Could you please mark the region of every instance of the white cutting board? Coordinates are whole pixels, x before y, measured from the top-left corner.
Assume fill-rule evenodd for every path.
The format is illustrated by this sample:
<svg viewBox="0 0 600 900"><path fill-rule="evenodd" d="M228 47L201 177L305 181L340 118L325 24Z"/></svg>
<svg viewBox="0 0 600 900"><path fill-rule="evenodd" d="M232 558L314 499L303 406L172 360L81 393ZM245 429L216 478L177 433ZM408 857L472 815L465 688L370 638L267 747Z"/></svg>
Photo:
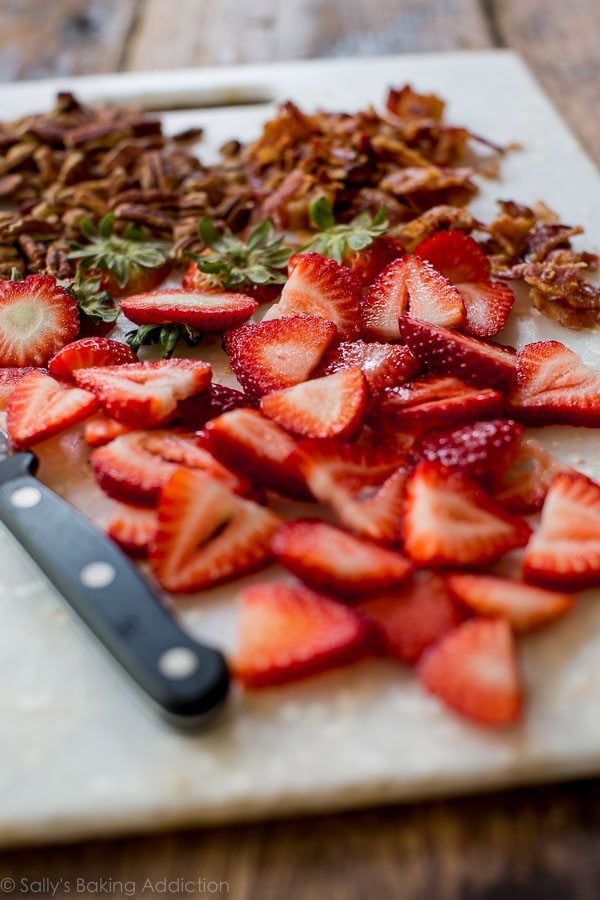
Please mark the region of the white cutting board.
<svg viewBox="0 0 600 900"><path fill-rule="evenodd" d="M288 687L243 696L235 692L225 714L204 735L182 736L161 723L126 684L50 588L4 534L0 533L0 836L2 845L67 839L390 802L600 772L600 597L590 592L573 615L522 643L530 700L523 726L504 734L491 734L459 721L419 687L411 673L391 661L372 661ZM387 86L410 82L418 90L438 92L449 101L448 117L498 142L521 141L526 149L506 158L501 181L484 182L473 210L484 218L493 215L495 197L531 202L543 197L567 222L586 225L585 246L600 249L600 178L517 57L501 51L134 74L14 85L0 88L1 118L48 108L56 89L74 88L84 99L150 99L154 107L167 108L177 102L229 102L243 98L276 102L290 98L309 108L351 109L383 101ZM272 112L271 105L183 111L165 116L167 130L197 123L206 127L208 148L233 136L249 139ZM229 648L234 640L235 600L239 582L203 599L179 603L184 622L195 632ZM505 338L519 344L539 338L560 338L600 368L600 333L571 333L530 311L526 300ZM43 477L71 498L89 503L78 476L81 439L73 433L44 447ZM550 450L592 475L600 477L599 433L582 429L552 428L539 433Z"/></svg>

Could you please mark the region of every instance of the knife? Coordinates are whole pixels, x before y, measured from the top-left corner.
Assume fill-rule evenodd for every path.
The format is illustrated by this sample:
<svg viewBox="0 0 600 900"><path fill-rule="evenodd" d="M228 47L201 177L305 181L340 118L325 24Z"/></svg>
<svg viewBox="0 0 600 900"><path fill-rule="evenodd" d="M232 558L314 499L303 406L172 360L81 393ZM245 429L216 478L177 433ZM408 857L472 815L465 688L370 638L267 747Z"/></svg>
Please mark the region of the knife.
<svg viewBox="0 0 600 900"><path fill-rule="evenodd" d="M0 519L54 586L128 674L159 707L168 720L181 727L198 728L226 701L230 678L225 659L219 651L203 645L181 630L144 577L113 542L72 506L34 477L38 467L37 457L31 452L11 452L8 435L0 428Z"/></svg>

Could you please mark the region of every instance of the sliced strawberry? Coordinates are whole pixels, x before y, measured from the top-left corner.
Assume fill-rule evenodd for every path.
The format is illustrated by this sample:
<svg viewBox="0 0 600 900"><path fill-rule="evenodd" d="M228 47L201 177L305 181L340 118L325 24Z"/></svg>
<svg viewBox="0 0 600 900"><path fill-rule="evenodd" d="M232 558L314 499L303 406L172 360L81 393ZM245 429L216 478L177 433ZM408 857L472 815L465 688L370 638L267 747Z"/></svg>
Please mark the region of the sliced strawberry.
<svg viewBox="0 0 600 900"><path fill-rule="evenodd" d="M333 439L301 441L286 462L290 469L298 469L316 500L329 504L342 524L360 534L378 541L397 542L401 534L401 516L408 455L395 450L389 451L357 446Z"/></svg>
<svg viewBox="0 0 600 900"><path fill-rule="evenodd" d="M543 446L533 439L527 438L521 442L511 466L502 479L495 494L497 500L504 506L514 512L521 514L535 513L541 509L551 484L558 473L572 470L568 466L550 455Z"/></svg>
<svg viewBox="0 0 600 900"><path fill-rule="evenodd" d="M16 281L8 280L0 281L0 367L43 366L62 347L77 336L79 323L76 300L50 275L31 275L24 279Z"/></svg>
<svg viewBox="0 0 600 900"><path fill-rule="evenodd" d="M361 427L368 394L367 381L359 368L346 370L265 395L261 400L260 407L263 413L289 431L302 436L317 438L335 437L348 438L355 436Z"/></svg>
<svg viewBox="0 0 600 900"><path fill-rule="evenodd" d="M211 367L204 362L185 359L170 359L151 362L74 370L73 377L78 385L95 393L104 412L109 416L128 426L137 427L146 427L162 423L173 417L179 401L200 392L209 386L211 378Z"/></svg>
<svg viewBox="0 0 600 900"><path fill-rule="evenodd" d="M302 587L283 584L266 583L253 585L241 592L240 645L233 662L233 668L237 678L247 687L255 688L286 683L310 676L332 668L347 664L365 656L369 651L373 636L367 620L350 607Z"/></svg>
<svg viewBox="0 0 600 900"><path fill-rule="evenodd" d="M527 547L523 563L523 571L526 580L549 588L575 590L600 586L600 485L580 473L574 472L564 472L557 475L552 483L543 507L540 527L533 536Z"/></svg>
<svg viewBox="0 0 600 900"><path fill-rule="evenodd" d="M225 337L225 347L233 370L240 384L248 394L257 396L306 381L337 334L336 325L315 316L291 316L280 319L275 319L257 324L249 324L228 332Z"/></svg>
<svg viewBox="0 0 600 900"><path fill-rule="evenodd" d="M112 366L138 362L137 356L129 346L122 342L102 337L87 337L70 343L57 352L49 362L48 367L49 372L52 376L60 379L71 380L74 369L102 366Z"/></svg>
<svg viewBox="0 0 600 900"><path fill-rule="evenodd" d="M0 411L4 411L7 407L9 399L16 385L29 373L39 371L45 374L47 370L39 369L36 367L10 367L8 368L0 368Z"/></svg>
<svg viewBox="0 0 600 900"><path fill-rule="evenodd" d="M15 448L29 447L55 435L87 418L97 410L98 402L93 393L64 385L40 371L33 371L26 375L16 386L12 392L7 406L7 431L11 442Z"/></svg>
<svg viewBox="0 0 600 900"><path fill-rule="evenodd" d="M416 357L431 370L460 378L467 382L478 386L506 390L513 386L516 379L516 355L512 349L497 344L479 341L475 338L419 321L408 316L403 316L400 321L400 329L401 337Z"/></svg>
<svg viewBox="0 0 600 900"><path fill-rule="evenodd" d="M461 471L468 476L489 485L498 485L506 473L518 450L524 430L518 423L508 419L495 419L487 421L479 421L450 428L438 429L427 432L416 439L414 447L415 458L437 461L447 469Z"/></svg>
<svg viewBox="0 0 600 900"><path fill-rule="evenodd" d="M480 245L472 237L459 230L437 232L424 239L417 247L414 252L416 256L428 261L434 268L454 284L469 282L480 282L489 281L490 273L490 264Z"/></svg>
<svg viewBox="0 0 600 900"><path fill-rule="evenodd" d="M439 326L449 328L460 327L465 317L465 308L460 294L448 279L427 262L416 257L409 257L407 261L406 283L409 299L408 314L412 317Z"/></svg>
<svg viewBox="0 0 600 900"><path fill-rule="evenodd" d="M388 342L400 340L399 317L407 311L408 306L407 271L407 257L392 262L374 281L361 302L361 310L365 336L369 339Z"/></svg>
<svg viewBox="0 0 600 900"><path fill-rule="evenodd" d="M518 385L510 399L514 414L528 424L537 425L560 424L583 425L591 427L600 427L600 373L586 366L577 354L558 341L543 341L526 345L518 354L517 371Z"/></svg>
<svg viewBox="0 0 600 900"><path fill-rule="evenodd" d="M502 726L512 724L520 718L523 702L523 691L515 643L510 627L505 621L489 619L472 619L465 622L428 650L420 661L418 667L419 678L430 691L461 715L480 724L488 726Z"/></svg>
<svg viewBox="0 0 600 900"><path fill-rule="evenodd" d="M363 288L367 288L381 272L395 260L405 255L405 249L401 243L389 235L384 235L377 238L367 247L360 250L347 253L344 257L344 265L348 266L359 279Z"/></svg>
<svg viewBox="0 0 600 900"><path fill-rule="evenodd" d="M510 550L525 545L532 531L524 520L509 514L474 482L458 472L449 472L438 462L425 461L418 465L406 487L406 510L404 526L405 550L419 564L435 566L479 566L494 561Z"/></svg>
<svg viewBox="0 0 600 900"><path fill-rule="evenodd" d="M121 301L121 310L131 321L139 325L180 323L202 331L219 331L239 326L253 314L259 305L251 297L241 293L227 292L218 293L193 290L163 289L129 296Z"/></svg>
<svg viewBox="0 0 600 900"><path fill-rule="evenodd" d="M498 282L489 282L459 283L456 287L462 299L466 312L466 320L462 327L463 332L476 337L492 337L504 328L509 318L514 302L514 294L508 286Z"/></svg>
<svg viewBox="0 0 600 900"><path fill-rule="evenodd" d="M328 375L350 368L360 368L364 375L372 391L378 391L384 388L401 385L418 371L420 365L410 351L404 346L385 343L356 341L352 342L341 342L326 353L318 369L318 374Z"/></svg>
<svg viewBox="0 0 600 900"><path fill-rule="evenodd" d="M284 495L305 500L308 495L302 479L285 462L297 445L290 435L276 424L252 409L241 409L226 413L208 423L205 430L199 435L199 442L227 466L242 474L260 486Z"/></svg>
<svg viewBox="0 0 600 900"><path fill-rule="evenodd" d="M496 576L473 574L455 574L447 576L446 581L453 594L469 609L482 616L506 619L513 628L519 631L527 631L541 626L564 614L571 609L575 602L573 597L563 593L557 593Z"/></svg>
<svg viewBox="0 0 600 900"><path fill-rule="evenodd" d="M412 572L412 564L400 554L353 536L325 522L314 520L297 520L283 524L273 537L272 549L279 562L295 575L311 587L344 596L358 596L371 592L385 590L399 584Z"/></svg>
<svg viewBox="0 0 600 900"><path fill-rule="evenodd" d="M474 420L487 416L497 416L502 413L504 404L502 396L498 391L473 387L453 377L435 376L428 376L395 388L384 390L377 398L369 414L369 422L383 421L398 428L421 430L451 425Z"/></svg>
<svg viewBox="0 0 600 900"><path fill-rule="evenodd" d="M231 490L244 494L249 492L250 486L243 478L226 468L205 449L198 447L194 435L189 432L157 430L146 432L133 430L92 452L91 461L99 486L112 497L135 504L152 505L157 502L161 490L177 467L198 469L221 481Z"/></svg>
<svg viewBox="0 0 600 900"><path fill-rule="evenodd" d="M162 488L158 510L158 527L149 555L152 570L163 589L174 592L197 591L257 570L271 559L270 539L281 522L280 518L267 509L232 493L220 482L206 474L188 469L177 469Z"/></svg>
<svg viewBox="0 0 600 900"><path fill-rule="evenodd" d="M283 288L280 300L267 313L262 321L289 316L302 315L317 316L336 324L341 339L352 340L359 337L361 329L360 304L361 292L361 283L351 270L332 259L324 257L317 253L308 253L291 256L289 264L289 277Z"/></svg>
<svg viewBox="0 0 600 900"><path fill-rule="evenodd" d="M100 447L121 435L128 433L131 429L119 422L106 416L102 413L98 413L87 421L84 426L84 438L89 447Z"/></svg>
<svg viewBox="0 0 600 900"><path fill-rule="evenodd" d="M414 664L428 647L435 643L462 622L464 618L441 577L431 572L424 571L415 575L410 581L387 593L363 601L357 608L376 622L382 634L383 642L388 654L408 664Z"/></svg>
<svg viewBox="0 0 600 900"><path fill-rule="evenodd" d="M254 401L243 393L235 389L219 384L211 384L209 389L179 402L176 417L189 427L195 429L201 429L210 420L232 410L250 407L254 405Z"/></svg>
<svg viewBox="0 0 600 900"><path fill-rule="evenodd" d="M108 524L106 530L108 536L118 544L127 553L132 556L146 556L156 534L158 523L158 516L156 510L120 503L117 510Z"/></svg>

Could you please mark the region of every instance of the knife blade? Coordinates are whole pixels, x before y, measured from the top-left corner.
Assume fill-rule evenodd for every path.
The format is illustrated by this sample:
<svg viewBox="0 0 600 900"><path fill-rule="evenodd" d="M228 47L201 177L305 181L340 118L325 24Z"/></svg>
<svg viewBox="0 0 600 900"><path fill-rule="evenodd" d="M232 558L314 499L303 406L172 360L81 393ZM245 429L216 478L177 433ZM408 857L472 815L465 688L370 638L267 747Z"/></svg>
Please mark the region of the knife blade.
<svg viewBox="0 0 600 900"><path fill-rule="evenodd" d="M150 584L117 546L93 525L91 521L35 477L38 466L37 456L30 452L11 452L8 435L0 428L0 520L78 615L135 682L173 724L187 728L199 727L222 706L227 696L230 678L225 659L219 651L202 644L181 629Z"/></svg>

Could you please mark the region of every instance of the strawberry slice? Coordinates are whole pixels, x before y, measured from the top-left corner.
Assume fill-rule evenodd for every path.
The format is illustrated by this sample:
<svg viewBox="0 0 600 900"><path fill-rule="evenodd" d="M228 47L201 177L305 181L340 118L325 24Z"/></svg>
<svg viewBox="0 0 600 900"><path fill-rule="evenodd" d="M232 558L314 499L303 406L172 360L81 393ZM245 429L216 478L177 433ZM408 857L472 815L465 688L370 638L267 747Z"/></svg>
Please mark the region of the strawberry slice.
<svg viewBox="0 0 600 900"><path fill-rule="evenodd" d="M524 578L529 582L550 588L560 588L574 590L600 586L600 485L578 472L563 472L556 476L550 488L543 507L540 527L527 546L523 563Z"/></svg>
<svg viewBox="0 0 600 900"><path fill-rule="evenodd" d="M31 275L24 279L16 281L8 280L0 281L0 367L44 366L58 350L78 335L79 323L76 300L50 275Z"/></svg>
<svg viewBox="0 0 600 900"><path fill-rule="evenodd" d="M453 594L467 607L479 615L506 619L516 631L527 631L541 626L568 612L576 602L573 597L563 593L558 593L496 576L473 574L455 574L447 576L446 582Z"/></svg>
<svg viewBox="0 0 600 900"><path fill-rule="evenodd" d="M405 579L413 569L411 563L400 554L353 536L325 522L317 520L296 520L283 524L273 537L272 549L279 562L295 575L311 587L344 596L356 596L393 587Z"/></svg>
<svg viewBox="0 0 600 900"><path fill-rule="evenodd" d="M207 390L179 402L177 409L177 419L182 421L187 426L194 429L200 429L212 419L232 410L250 407L254 405L254 401L245 394L235 389L219 384L211 384Z"/></svg>
<svg viewBox="0 0 600 900"><path fill-rule="evenodd" d="M337 327L340 338L347 340L359 338L361 327L360 306L361 284L357 276L347 267L339 265L335 260L324 257L317 253L296 254L290 258L288 269L289 277L283 288L280 301L268 311L263 320L299 315L317 316L334 323Z"/></svg>
<svg viewBox="0 0 600 900"><path fill-rule="evenodd" d="M359 279L363 288L369 287L374 279L396 259L405 256L405 249L401 243L389 235L382 235L374 240L368 247L346 253L343 259L344 265L348 266Z"/></svg>
<svg viewBox="0 0 600 900"><path fill-rule="evenodd" d="M202 331L218 331L239 326L254 313L259 305L251 297L241 293L229 292L220 293L178 289L163 289L129 296L121 301L121 309L128 319L139 325L180 323Z"/></svg>
<svg viewBox="0 0 600 900"><path fill-rule="evenodd" d="M161 430L147 431L132 431L117 438L110 443L95 450L90 458L99 486L111 497L138 505L154 505L158 500L160 492L177 467L184 467L200 470L220 481L233 491L243 494L249 493L250 486L243 478L226 468L205 449L198 447L193 433Z"/></svg>
<svg viewBox="0 0 600 900"><path fill-rule="evenodd" d="M428 650L419 662L417 670L419 678L428 690L461 715L483 725L494 727L512 724L520 719L523 703L523 690L515 643L509 624L502 620L486 619L473 619L465 622Z"/></svg>
<svg viewBox="0 0 600 900"><path fill-rule="evenodd" d="M495 494L496 500L513 512L521 514L530 514L541 510L548 490L558 472L571 471L570 467L550 455L543 446L533 439L527 438L521 442L511 466L502 479Z"/></svg>
<svg viewBox="0 0 600 900"><path fill-rule="evenodd" d="M414 319L404 315L400 320L400 331L402 339L417 358L432 371L454 376L477 386L506 390L513 386L516 379L516 353L511 349L497 344L486 342Z"/></svg>
<svg viewBox="0 0 600 900"><path fill-rule="evenodd" d="M57 379L71 380L74 369L102 366L112 366L138 362L137 356L129 346L122 342L102 337L91 336L75 341L65 346L53 356L48 365L48 372Z"/></svg>
<svg viewBox="0 0 600 900"><path fill-rule="evenodd" d="M442 578L434 573L424 571L415 575L409 582L387 593L370 598L360 603L358 609L373 620L380 630L387 653L411 665L415 663L427 648L439 640L463 621L464 617L453 600Z"/></svg>
<svg viewBox="0 0 600 900"><path fill-rule="evenodd" d="M386 542L397 542L401 537L400 528L404 486L408 456L394 450L388 451L349 444L333 439L301 441L287 460L290 469L298 469L316 500L329 504L342 524L352 530L374 540Z"/></svg>
<svg viewBox="0 0 600 900"><path fill-rule="evenodd" d="M197 591L232 579L256 570L265 565L271 558L270 542L273 534L281 523L281 519L269 510L232 493L219 481L202 472L188 469L177 469L162 489L158 510L158 527L149 555L152 571L163 589L174 592Z"/></svg>
<svg viewBox="0 0 600 900"><path fill-rule="evenodd" d="M560 424L583 425L590 427L600 427L600 374L583 363L579 355L558 341L543 341L526 345L518 354L517 369L518 385L510 399L511 406L515 414L527 424L537 425Z"/></svg>
<svg viewBox="0 0 600 900"><path fill-rule="evenodd" d="M502 413L504 405L502 395L496 390L475 388L453 377L427 376L402 386L385 390L378 396L369 413L369 422L383 421L398 428L421 430L451 425L478 419L487 416L496 416Z"/></svg>
<svg viewBox="0 0 600 900"><path fill-rule="evenodd" d="M350 438L356 435L361 427L368 394L367 382L360 369L355 367L265 395L260 402L261 411L288 431L307 437L319 438L336 437Z"/></svg>
<svg viewBox="0 0 600 900"><path fill-rule="evenodd" d="M428 261L435 269L454 284L466 282L484 282L489 281L490 273L490 264L480 245L471 237L460 230L437 232L424 239L417 247L414 252L416 256Z"/></svg>
<svg viewBox="0 0 600 900"><path fill-rule="evenodd" d="M384 388L401 385L418 371L420 365L407 347L386 343L360 341L341 342L326 353L318 370L318 374L326 375L352 368L360 368L364 375L372 391L378 391Z"/></svg>
<svg viewBox="0 0 600 900"><path fill-rule="evenodd" d="M455 427L429 431L417 438L414 447L415 458L437 461L448 470L457 470L474 479L489 484L499 484L516 455L524 430L518 423L508 419L494 419L487 421L479 421Z"/></svg>
<svg viewBox="0 0 600 900"><path fill-rule="evenodd" d="M130 428L117 421L106 416L101 412L86 421L84 427L84 438L88 446L95 448L105 445L115 438L127 433L132 430Z"/></svg>
<svg viewBox="0 0 600 900"><path fill-rule="evenodd" d="M31 371L15 387L11 394L7 409L7 431L11 442L15 448L27 448L59 433L82 421L95 412L99 404L93 393L64 385L42 371Z"/></svg>
<svg viewBox="0 0 600 900"><path fill-rule="evenodd" d="M460 293L445 276L441 274L429 263L416 257L409 257L406 262L407 268L405 278L406 287L409 298L408 314L412 317L435 325L447 328L460 327L465 317L465 308Z"/></svg>
<svg viewBox="0 0 600 900"><path fill-rule="evenodd" d="M508 551L526 544L532 531L525 521L508 513L476 484L459 472L449 472L438 462L425 461L418 465L406 487L406 510L404 526L405 548L410 557L419 564L437 566L465 566L484 565L497 559Z"/></svg>
<svg viewBox="0 0 600 900"><path fill-rule="evenodd" d="M35 367L10 367L8 368L0 368L0 411L4 411L7 407L9 399L16 385L28 374L32 372L41 372L45 374L46 370Z"/></svg>
<svg viewBox="0 0 600 900"><path fill-rule="evenodd" d="M392 262L375 280L363 298L361 304L361 310L364 334L368 339L387 342L400 340L399 318L406 312L408 307L407 271L407 257Z"/></svg>
<svg viewBox="0 0 600 900"><path fill-rule="evenodd" d="M156 510L120 503L117 509L107 525L106 533L113 540L127 553L132 556L143 557L148 554L148 549L155 537L158 524L158 516Z"/></svg>
<svg viewBox="0 0 600 900"><path fill-rule="evenodd" d="M246 687L255 688L286 683L307 677L329 669L350 663L363 657L369 652L372 639L371 629L365 618L346 605L302 587L283 584L266 583L253 585L241 592L240 645L233 661L234 674Z"/></svg>
<svg viewBox="0 0 600 900"><path fill-rule="evenodd" d="M99 367L88 369L76 369L73 373L73 378L78 385L95 393L103 410L107 415L128 426L139 428L160 424L172 417L176 410L178 402L207 388L211 379L211 367L204 362L185 359L169 359L151 362Z"/></svg>
<svg viewBox="0 0 600 900"><path fill-rule="evenodd" d="M208 423L205 429L199 436L199 442L227 466L264 488L298 499L307 499L307 492L302 479L285 462L297 445L294 439L276 424L252 409L241 409L226 413Z"/></svg>
<svg viewBox="0 0 600 900"><path fill-rule="evenodd" d="M248 394L258 396L306 381L337 334L336 325L315 316L291 316L283 319L275 319L257 324L246 325L229 332L225 335L225 347L232 368L240 384Z"/></svg>
<svg viewBox="0 0 600 900"><path fill-rule="evenodd" d="M456 288L462 299L466 313L466 320L462 327L463 332L476 337L492 337L504 328L507 323L515 300L513 292L508 286L498 282L478 282L457 284Z"/></svg>

